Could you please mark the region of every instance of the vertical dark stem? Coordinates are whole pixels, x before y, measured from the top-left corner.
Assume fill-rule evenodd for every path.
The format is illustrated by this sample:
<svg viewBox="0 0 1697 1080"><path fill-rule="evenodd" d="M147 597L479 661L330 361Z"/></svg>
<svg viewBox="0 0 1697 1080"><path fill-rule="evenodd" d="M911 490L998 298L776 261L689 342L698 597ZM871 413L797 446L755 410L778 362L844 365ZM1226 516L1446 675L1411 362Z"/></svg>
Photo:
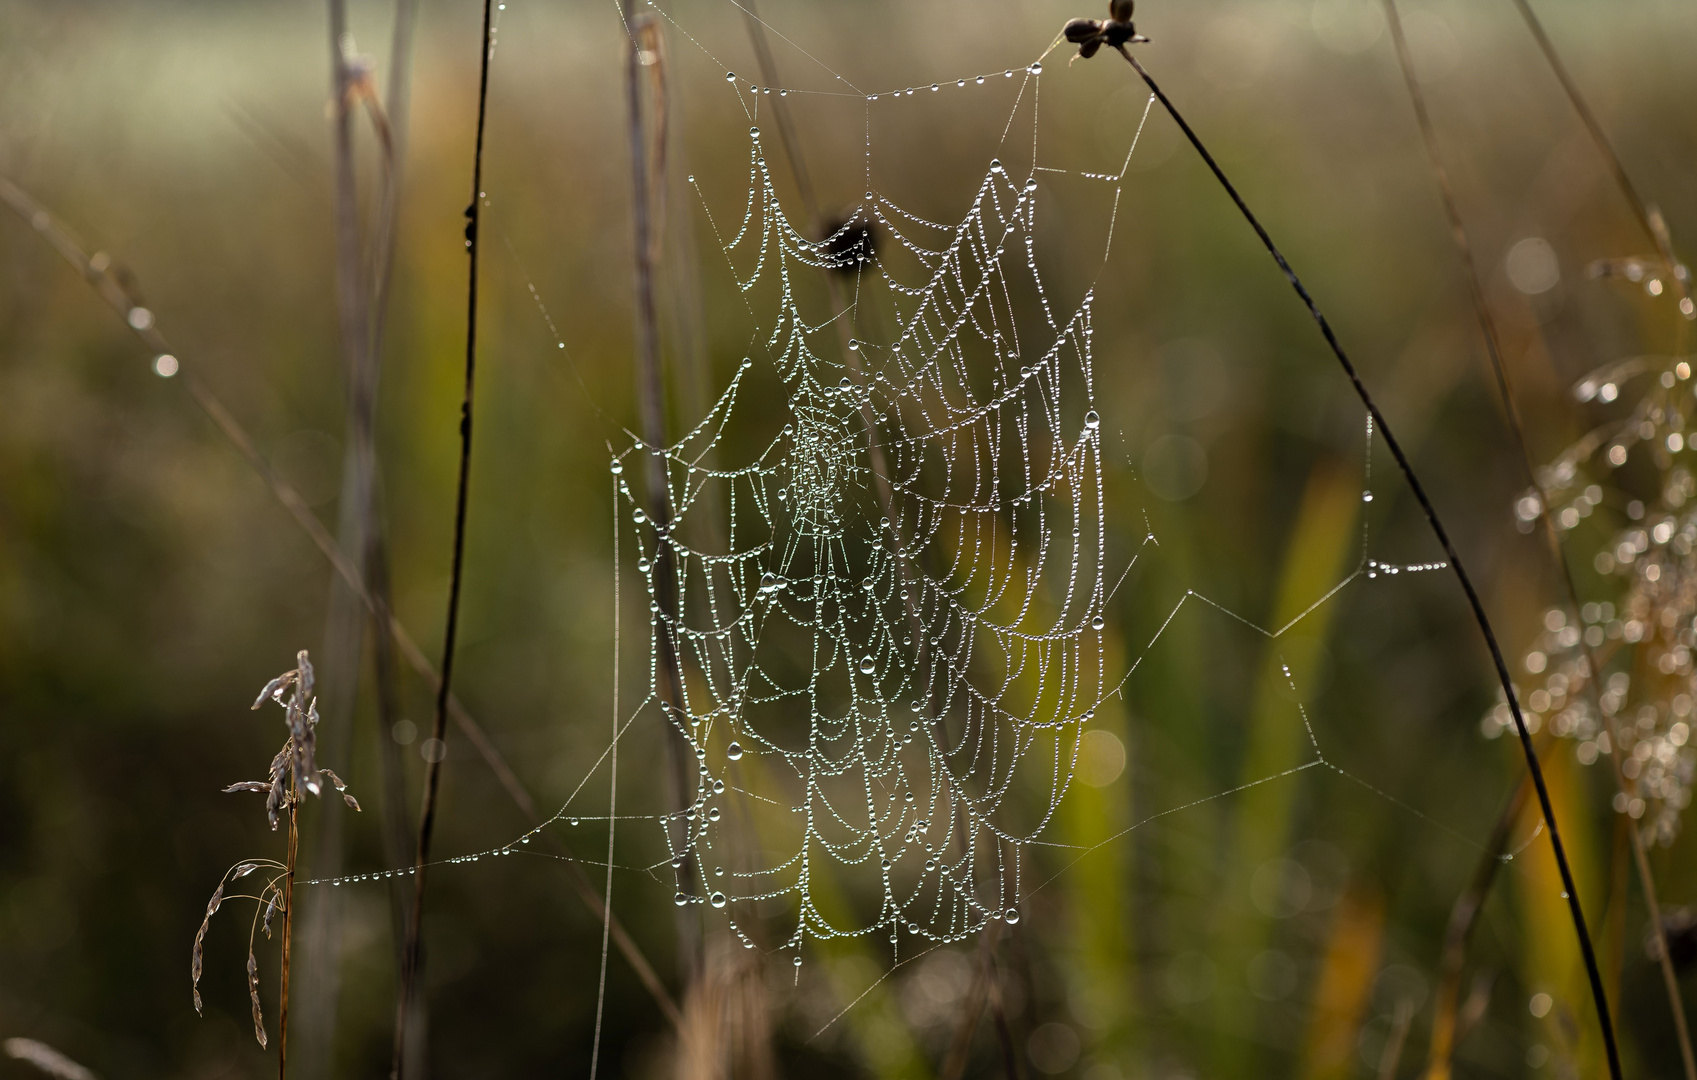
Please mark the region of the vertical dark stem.
<svg viewBox="0 0 1697 1080"><path fill-rule="evenodd" d="M687 843L689 823L682 812L691 800L689 771L693 758L683 734L689 726L675 635L679 614L677 568L669 542L671 521L665 447L665 394L660 362L654 275L657 247L653 218L656 181L649 163L649 136L643 107L641 34L631 0L624 0L622 11L631 34L626 69L635 243L636 368L648 508L656 539L652 571L660 617L655 632L662 707L668 727L667 741L675 818L684 839L675 850L682 852L683 863L677 872L677 892L686 894L694 889L695 863ZM703 960L700 921L690 905L679 906L677 918L680 972L686 984L693 982Z"/></svg>
<svg viewBox="0 0 1697 1080"><path fill-rule="evenodd" d="M1479 596L1448 533L1400 445L1330 325L1286 259L1179 111L1138 61L1122 47L1118 51L1136 71L1174 119L1254 231L1307 308L1360 399L1376 424L1442 549L1468 601L1473 616L1491 656L1503 692L1514 719L1527 766L1534 783L1588 977L1612 1080L1621 1080L1621 1069L1613 1022L1595 952L1565 848L1562 843L1546 781L1518 702L1506 660Z"/></svg>
<svg viewBox="0 0 1697 1080"><path fill-rule="evenodd" d="M453 547L442 659L431 731L435 749L427 768L414 869L415 886L403 959L403 977L398 1004L392 1076L396 1080L403 1076L407 1021L413 999L421 994L421 933L428 860L439 794L462 584L471 451L475 377L479 223L482 194L481 185L491 51L493 0L484 0L480 49L480 69L471 197L465 232L468 257L467 324L463 390L459 427L461 442L455 510Z"/></svg>
<svg viewBox="0 0 1697 1080"><path fill-rule="evenodd" d="M1537 474L1504 360L1500 334L1490 309L1462 217L1438 149L1435 130L1415 71L1395 0L1383 0L1395 50L1466 280L1499 396L1528 484L1537 493L1540 525L1563 586L1571 618L1578 626L1580 603L1577 586L1559 534L1550 515L1549 500ZM1515 0L1606 156L1613 164L1617 178L1653 241L1661 245L1662 237L1649 224L1648 216L1624 171L1571 84L1525 0ZM1686 1080L1697 1080L1697 1065L1686 1021L1682 997L1671 960L1665 949L1659 951L1661 974L1673 1017ZM1661 913L1657 889L1642 838L1635 826L1624 830L1652 924L1661 927ZM1621 745L1615 712L1602 708L1598 688L1601 669L1592 647L1581 641L1587 669L1586 692L1598 714L1604 717L1613 746ZM1625 792L1629 784L1622 770L1621 753L1610 755L1617 789ZM1459 981L1459 956L1453 977ZM1663 251L1664 258L1671 260L1671 252Z"/></svg>

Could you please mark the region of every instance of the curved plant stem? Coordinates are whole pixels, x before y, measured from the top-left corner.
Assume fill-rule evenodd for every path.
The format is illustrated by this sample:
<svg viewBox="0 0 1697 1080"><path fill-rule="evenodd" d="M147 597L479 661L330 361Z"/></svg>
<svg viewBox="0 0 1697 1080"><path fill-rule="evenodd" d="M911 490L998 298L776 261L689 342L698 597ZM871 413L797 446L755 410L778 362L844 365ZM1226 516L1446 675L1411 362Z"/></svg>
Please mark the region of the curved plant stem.
<svg viewBox="0 0 1697 1080"><path fill-rule="evenodd" d="M467 322L463 393L459 429L461 438L447 616L432 727L436 750L428 765L419 826L417 854L413 873L415 888L403 959L403 976L398 1002L392 1073L393 1080L402 1080L408 1021L412 1003L421 994L421 934L427 865L439 793L462 585L472 434L476 352L479 222L482 197L481 179L486 122L492 27L493 0L483 0L478 102L471 199L466 211L466 236L468 257Z"/></svg>
<svg viewBox="0 0 1697 1080"><path fill-rule="evenodd" d="M1436 135L1413 65L1395 0L1383 0L1400 66L1467 283L1498 393L1528 482L1538 497L1540 525L1563 584L1571 618L1577 626L1580 603L1577 587L1559 534L1549 514L1549 501L1537 475L1502 353L1500 334L1488 304L1469 238L1438 150ZM1686 1080L1697 1080L1697 1068L1679 986L1667 949L1658 950L1659 966L1674 1022ZM1662 921L1657 890L1642 836L1635 826L1625 830L1652 925L1660 929ZM1597 687L1601 669L1590 645L1582 641L1588 675L1585 688L1599 714L1605 718L1613 747L1621 745L1615 712L1602 708ZM1590 118L1587 125L1614 165L1616 175L1654 242L1661 242L1626 175ZM1517 1L1584 117L1589 117L1530 9ZM1447 1075L1452 1044L1440 1046L1434 1036L1431 1069ZM1609 755L1618 790L1625 792L1628 786L1619 752Z"/></svg>
<svg viewBox="0 0 1697 1080"><path fill-rule="evenodd" d="M1484 639L1516 725L1526 763L1534 783L1591 988L1612 1080L1621 1080L1621 1069L1611 1013L1578 892L1560 835L1546 781L1516 697L1507 663L1479 596L1448 533L1400 445L1327 320L1278 247L1184 118L1136 58L1121 46L1117 49L1162 103L1256 233L1307 308L1363 404L1372 417L1423 512L1465 594L1476 623Z"/></svg>

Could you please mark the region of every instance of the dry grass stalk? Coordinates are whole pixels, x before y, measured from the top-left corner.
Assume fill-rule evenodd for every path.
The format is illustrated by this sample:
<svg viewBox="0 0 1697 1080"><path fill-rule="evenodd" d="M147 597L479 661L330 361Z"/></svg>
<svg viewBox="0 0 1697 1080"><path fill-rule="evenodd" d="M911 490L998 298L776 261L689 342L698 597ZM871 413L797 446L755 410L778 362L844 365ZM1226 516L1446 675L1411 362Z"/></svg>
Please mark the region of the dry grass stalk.
<svg viewBox="0 0 1697 1080"><path fill-rule="evenodd" d="M357 569L333 537L292 486L277 474L244 428L188 364L180 369L179 377L188 392L345 582L350 584L401 656L436 694L442 679L408 630L392 612L380 608L377 597L366 588ZM178 359L149 311L146 320L126 318L140 307L130 276L103 251L92 256L39 202L0 175L0 200L37 231L125 320L126 325L156 357ZM675 1027L681 1022L681 1013L649 961L615 915L607 916L593 884L574 860L564 864L575 892L597 920L611 918L611 937L663 1013ZM447 695L448 714L485 762L513 803L534 827L545 822L534 800L485 730L450 690ZM561 854L572 855L556 834L547 832L547 842Z"/></svg>
<svg viewBox="0 0 1697 1080"><path fill-rule="evenodd" d="M273 917L282 915L279 1038L279 1077L285 1076L287 1060L287 1028L293 916L293 885L298 856L297 808L308 794L320 795L327 780L352 810L361 808L337 773L317 766L315 748L318 717L314 672L306 650L297 653L297 666L267 683L251 707L256 711L269 700L283 707L288 735L280 751L272 758L266 781L241 781L225 787L225 792L265 793L267 818L273 831L286 811L289 828L285 862L260 859L240 862L227 871L211 896L191 951L191 983L196 1011L200 1014L203 1003L197 986L203 972L203 947L210 922L226 899L247 899L255 902L255 912L250 929L246 970L256 1039L262 1048L269 1044L260 1001L255 938L260 931L270 938ZM226 886L259 870L274 871L255 894L226 895Z"/></svg>
<svg viewBox="0 0 1697 1080"><path fill-rule="evenodd" d="M6 1039L3 1045L7 1054L14 1059L27 1062L45 1074L58 1080L97 1080L96 1074L52 1047L34 1039L14 1037Z"/></svg>

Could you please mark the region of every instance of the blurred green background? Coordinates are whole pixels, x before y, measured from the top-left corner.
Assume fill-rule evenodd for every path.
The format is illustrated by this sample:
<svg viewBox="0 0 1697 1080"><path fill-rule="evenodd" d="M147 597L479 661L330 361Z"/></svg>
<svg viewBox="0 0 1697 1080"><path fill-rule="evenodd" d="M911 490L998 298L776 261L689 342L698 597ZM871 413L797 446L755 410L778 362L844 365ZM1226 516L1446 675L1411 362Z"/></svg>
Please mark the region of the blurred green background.
<svg viewBox="0 0 1697 1080"><path fill-rule="evenodd" d="M1111 657L1142 662L1105 726L1127 751L1069 797L1053 838L1078 845L1311 759L1298 703L1333 769L1322 767L1174 812L1100 848L1034 895L1001 946L1010 1034L1026 1074L1128 1078L1379 1075L1401 1003L1412 1012L1396 1076L1423 1069L1444 925L1520 767L1510 740L1483 740L1478 718L1497 698L1486 655L1447 572L1357 581L1276 641L1195 602L1145 647L1188 589L1267 627L1290 620L1368 558L1422 564L1440 554L1381 448L1363 504L1363 413L1288 286L1158 108L1123 184L1110 258L1101 259L1111 186L1042 173L1038 265L1065 310L1095 283L1096 354L1119 556L1157 537L1113 602ZM219 788L261 774L280 728L246 708L260 685L324 639L331 571L252 471L100 299L22 220L0 215L0 1035L40 1038L110 1078L260 1076L276 1066L250 1037L236 909L213 921L201 1020L190 1006L187 955L212 885L231 862L281 851L256 804ZM0 1L0 170L125 267L179 353L333 529L346 400L336 320L326 13L320 5ZM507 2L491 75L477 438L457 690L549 813L600 755L612 704L609 447L635 426L630 199L621 26L614 4ZM1140 55L1209 143L1328 312L1447 518L1510 653L1523 651L1560 595L1540 538L1517 532L1510 507L1523 485L1379 6L1362 0L1145 1ZM1584 273L1591 260L1648 247L1509 2L1408 1L1403 12L1539 461L1596 422L1564 390L1594 366L1675 346L1667 304ZM466 282L462 230L475 102L479 5L425 0L419 14L395 290L388 312L378 438L398 618L436 655L446 597ZM766 2L785 86L836 90L826 65L867 90L949 81L946 94L872 106L871 153L878 192L929 220L957 221L999 145L1019 79L956 90L952 80L1029 64L1070 16L1106 14L1049 0ZM442 1077L588 1072L601 933L556 862L511 859L436 872L427 916L430 1069ZM744 205L749 126L723 75L758 71L741 11L725 0L679 0L664 31L671 128L662 319L674 435L726 383L754 332L686 174L724 228ZM1598 1075L1595 1023L1542 841L1503 867L1468 956L1483 1012L1456 1052L1461 1076ZM777 956L761 1004L784 1075L932 1077L949 1046L975 954L959 946L897 970L821 1035L814 1032L883 974L889 954L866 946L821 950L799 977ZM1539 9L1641 190L1663 208L1676 240L1697 226L1692 7L1549 2ZM1611 778L1561 744L1550 765L1585 904L1611 978L1630 1075L1674 1076L1679 1064L1635 886L1619 892ZM301 957L294 1009L297 1076L386 1073L393 1020L394 952L384 888L366 884L341 896L339 958ZM1059 50L1044 62L1038 161L1059 170L1117 171L1148 96L1116 56L1068 65ZM670 1025L617 953L610 964L602 1072L622 1076L717 1075L680 1063ZM528 827L482 759L451 733L436 851L481 852ZM861 199L868 134L860 101L789 95L825 212ZM368 812L341 822L345 870L382 869L378 725L369 677L349 718L324 744ZM670 885L629 873L616 884L616 910L662 975L675 983ZM1504 273L1505 252L1531 236L1552 245L1560 281L1529 296ZM1697 901L1689 835L1652 854L1667 907ZM391 5L354 2L350 30L386 80ZM1587 554L1621 519L1605 511L1571 535L1586 599L1612 598ZM320 815L345 812L313 802L303 824L305 874L329 874ZM974 1041L968 1075L998 1075L1002 1056L988 1020ZM403 717L428 726L430 688L403 672ZM1048 879L1072 856L1032 848L1029 881ZM424 766L416 738L400 746L414 808ZM626 698L647 676L641 646L624 651ZM559 826L568 847L594 853L605 834ZM653 725L632 734L630 761L658 752ZM637 803L657 778L633 767L623 781ZM359 169L367 193L376 157L362 126ZM259 954L273 1022L275 951ZM625 627L643 625L627 576Z"/></svg>

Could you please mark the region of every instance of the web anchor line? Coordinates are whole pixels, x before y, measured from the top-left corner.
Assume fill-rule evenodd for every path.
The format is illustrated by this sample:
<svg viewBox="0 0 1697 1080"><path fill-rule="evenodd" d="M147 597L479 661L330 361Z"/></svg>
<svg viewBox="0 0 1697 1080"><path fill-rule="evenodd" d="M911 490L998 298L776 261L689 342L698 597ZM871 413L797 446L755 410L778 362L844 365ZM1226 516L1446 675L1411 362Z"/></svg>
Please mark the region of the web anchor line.
<svg viewBox="0 0 1697 1080"><path fill-rule="evenodd" d="M1260 239L1307 308L1366 409L1372 417L1441 546L1467 598L1473 617L1486 643L1516 725L1526 763L1535 786L1584 963L1605 1048L1611 1080L1621 1080L1622 1074L1614 1028L1602 977L1564 845L1561 840L1548 787L1512 685L1512 677L1482 602L1443 524L1413 468L1330 325L1294 270L1200 139L1146 69L1122 46L1115 47L1156 95Z"/></svg>

